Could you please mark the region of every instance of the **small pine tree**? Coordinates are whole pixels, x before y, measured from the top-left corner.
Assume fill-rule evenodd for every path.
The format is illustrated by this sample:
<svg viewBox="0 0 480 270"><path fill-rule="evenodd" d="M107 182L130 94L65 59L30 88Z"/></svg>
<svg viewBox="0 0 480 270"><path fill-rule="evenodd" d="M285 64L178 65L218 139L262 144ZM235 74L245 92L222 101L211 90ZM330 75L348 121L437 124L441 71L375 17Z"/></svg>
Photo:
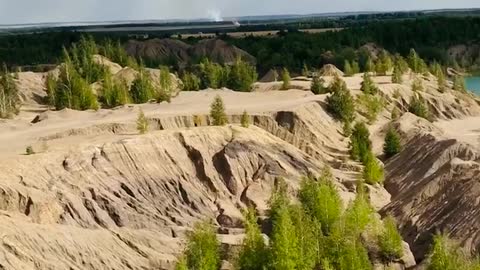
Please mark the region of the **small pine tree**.
<svg viewBox="0 0 480 270"><path fill-rule="evenodd" d="M283 82L282 86L282 90L288 90L290 87L290 83L291 79L290 74L288 70L289 69L284 68L282 74L282 82Z"/></svg>
<svg viewBox="0 0 480 270"><path fill-rule="evenodd" d="M360 108L360 112L368 119L368 123L372 124L373 123L377 120L377 117L379 113L383 110L384 106L384 102L382 97L370 95L371 94L363 94L358 96L357 100L357 104L358 104Z"/></svg>
<svg viewBox="0 0 480 270"><path fill-rule="evenodd" d="M457 91L464 92L466 91L465 81L463 77L461 76L455 76L454 80L453 89Z"/></svg>
<svg viewBox="0 0 480 270"><path fill-rule="evenodd" d="M345 60L344 67L344 72L346 76L353 76L354 74L352 67L349 61L347 60Z"/></svg>
<svg viewBox="0 0 480 270"><path fill-rule="evenodd" d="M270 248L271 260L271 265L273 270L296 269L301 258L298 250L299 244L294 224L287 205L280 205L276 212L275 218L273 220L273 225Z"/></svg>
<svg viewBox="0 0 480 270"><path fill-rule="evenodd" d="M137 129L140 134L144 134L147 133L148 129L148 122L144 113L142 109L141 108L138 114L136 122L137 126Z"/></svg>
<svg viewBox="0 0 480 270"><path fill-rule="evenodd" d="M187 247L184 256L186 258L188 269L211 270L218 270L221 262L219 254L220 245L217 239L214 227L211 223L205 222L196 224L193 231L187 235Z"/></svg>
<svg viewBox="0 0 480 270"><path fill-rule="evenodd" d="M371 73L375 71L375 65L372 59L370 58L372 57L368 57L367 62L366 60L365 70L366 72Z"/></svg>
<svg viewBox="0 0 480 270"><path fill-rule="evenodd" d="M411 100L409 106L409 112L410 112L418 116L428 120L430 119L430 114L427 106L422 96L418 95L414 95Z"/></svg>
<svg viewBox="0 0 480 270"><path fill-rule="evenodd" d="M383 224L383 230L378 238L378 244L380 249L380 253L385 261L386 262L391 262L400 259L403 255L402 237L398 231L394 217L389 216L384 219Z"/></svg>
<svg viewBox="0 0 480 270"><path fill-rule="evenodd" d="M149 101L153 98L154 98L155 91L150 77L147 71L142 68L136 77L132 84L130 91L131 96L134 103L138 104L145 103Z"/></svg>
<svg viewBox="0 0 480 270"><path fill-rule="evenodd" d="M217 95L214 100L210 107L210 116L212 119L213 125L218 126L222 126L227 124L228 122L227 116L225 112L225 107L222 98L218 95Z"/></svg>
<svg viewBox="0 0 480 270"><path fill-rule="evenodd" d="M445 92L447 88L447 84L446 80L445 75L442 69L441 68L438 72L437 78L438 86L438 91L442 93L444 93Z"/></svg>
<svg viewBox="0 0 480 270"><path fill-rule="evenodd" d="M45 85L47 92L47 103L50 108L54 108L55 106L55 93L57 86L57 81L52 73L48 73L46 78Z"/></svg>
<svg viewBox="0 0 480 270"><path fill-rule="evenodd" d="M392 127L390 127L387 132L385 139L383 150L385 157L388 158L392 157L397 154L402 150L402 144L401 146L400 136L396 130Z"/></svg>
<svg viewBox="0 0 480 270"><path fill-rule="evenodd" d="M338 119L344 122L352 122L354 118L355 114L355 103L353 98L344 81L337 76L334 80L330 87L329 91L333 94L327 98L327 107L330 112Z"/></svg>
<svg viewBox="0 0 480 270"><path fill-rule="evenodd" d="M360 67L358 62L354 60L353 62L352 60L352 70L354 74L360 73Z"/></svg>
<svg viewBox="0 0 480 270"><path fill-rule="evenodd" d="M402 74L399 67L397 66L395 66L392 74L392 83L401 84L403 82L402 75Z"/></svg>
<svg viewBox="0 0 480 270"><path fill-rule="evenodd" d="M365 93L366 94L376 95L378 93L378 89L375 85L369 74L370 73L364 73L363 78L363 80L361 84L361 91Z"/></svg>
<svg viewBox="0 0 480 270"><path fill-rule="evenodd" d="M32 146L27 146L26 149L26 155L31 155L35 154L35 151L34 151Z"/></svg>
<svg viewBox="0 0 480 270"><path fill-rule="evenodd" d="M417 79L416 77L412 84L412 91L416 92L420 92L424 90L423 83L421 79L417 77Z"/></svg>
<svg viewBox="0 0 480 270"><path fill-rule="evenodd" d="M182 90L185 91L196 91L200 90L200 85L201 83L200 78L199 78L194 74L189 72L185 72L182 76L182 80L183 86Z"/></svg>
<svg viewBox="0 0 480 270"><path fill-rule="evenodd" d="M433 240L433 245L431 250L428 256L430 260L428 265L427 270L450 270L465 269L466 264L464 258L463 254L461 252L460 248L445 236L441 235L436 235Z"/></svg>
<svg viewBox="0 0 480 270"><path fill-rule="evenodd" d="M318 76L314 76L312 80L311 86L311 90L315 95L324 94L328 91L327 90L324 86L324 79Z"/></svg>
<svg viewBox="0 0 480 270"><path fill-rule="evenodd" d="M371 151L369 151L366 156L364 162L363 160L364 168L363 173L363 177L366 183L373 185L373 184L382 183L384 180L384 170L382 166L381 166L376 158Z"/></svg>
<svg viewBox="0 0 480 270"><path fill-rule="evenodd" d="M248 128L250 124L250 117L247 112L246 110L245 110L242 115L241 120L241 126L245 128Z"/></svg>
<svg viewBox="0 0 480 270"><path fill-rule="evenodd" d="M355 160L362 161L360 162L365 163L368 155L371 152L372 146L370 139L370 133L366 125L362 122L357 122L352 133L350 147L350 151L351 157Z"/></svg>
<svg viewBox="0 0 480 270"><path fill-rule="evenodd" d="M159 87L156 92L156 101L160 103L164 101L170 102L171 98L171 94L173 90L173 81L168 67L162 66L160 69L159 83Z"/></svg>
<svg viewBox="0 0 480 270"><path fill-rule="evenodd" d="M245 223L246 235L243 241L242 246L237 259L237 269L242 270L263 270L267 268L268 264L268 250L261 232L257 223L257 219L254 209L249 209L245 216Z"/></svg>

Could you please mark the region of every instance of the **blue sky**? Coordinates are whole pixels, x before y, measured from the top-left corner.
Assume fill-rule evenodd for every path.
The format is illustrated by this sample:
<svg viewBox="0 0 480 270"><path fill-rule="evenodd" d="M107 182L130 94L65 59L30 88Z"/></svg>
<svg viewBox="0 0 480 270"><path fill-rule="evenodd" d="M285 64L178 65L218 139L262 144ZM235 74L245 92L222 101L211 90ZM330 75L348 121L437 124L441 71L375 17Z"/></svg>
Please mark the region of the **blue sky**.
<svg viewBox="0 0 480 270"><path fill-rule="evenodd" d="M227 16L282 14L299 14L350 11L374 11L397 10L450 8L465 8L480 7L480 0L350 0L235 0L93 0L0 0L0 24L11 24L49 22L126 20L189 18L202 18L218 14Z"/></svg>

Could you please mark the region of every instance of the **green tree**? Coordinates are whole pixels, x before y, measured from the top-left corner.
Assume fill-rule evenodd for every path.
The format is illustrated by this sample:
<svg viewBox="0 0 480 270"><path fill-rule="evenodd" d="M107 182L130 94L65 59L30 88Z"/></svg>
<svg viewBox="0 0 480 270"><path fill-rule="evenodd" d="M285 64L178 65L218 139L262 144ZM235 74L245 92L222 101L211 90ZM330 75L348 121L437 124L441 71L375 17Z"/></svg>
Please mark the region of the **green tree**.
<svg viewBox="0 0 480 270"><path fill-rule="evenodd" d="M137 104L145 103L149 101L153 98L155 94L155 90L153 85L149 74L146 70L142 68L137 75L131 86L130 93L133 102Z"/></svg>
<svg viewBox="0 0 480 270"><path fill-rule="evenodd" d="M241 118L241 126L245 128L248 128L250 124L250 117L246 110L244 110L244 111Z"/></svg>
<svg viewBox="0 0 480 270"><path fill-rule="evenodd" d="M271 243L270 247L271 251L271 267L275 270L292 270L297 269L297 266L300 260L299 247L299 243L294 224L290 215L289 207L286 205L280 205L275 212L275 217L273 220L273 226L271 238Z"/></svg>
<svg viewBox="0 0 480 270"><path fill-rule="evenodd" d="M365 115L368 120L370 124L374 123L377 119L378 114L382 111L384 107L384 103L383 98L379 96L375 96L368 94L361 94L363 95L359 95L357 99L357 103L361 109L361 113Z"/></svg>
<svg viewBox="0 0 480 270"><path fill-rule="evenodd" d="M364 168L363 173L363 177L366 183L370 184L374 184L381 183L384 181L384 170L382 166L381 166L376 158L371 151L369 151L366 156L364 162L363 160Z"/></svg>
<svg viewBox="0 0 480 270"><path fill-rule="evenodd" d="M218 270L221 262L219 254L220 245L217 239L214 227L211 223L204 222L202 223L197 223L194 228L193 232L187 234L187 246L184 255L187 261L188 269L209 270Z"/></svg>
<svg viewBox="0 0 480 270"><path fill-rule="evenodd" d="M358 62L356 61L352 61L352 65L351 65L353 73L355 74L360 73L360 67Z"/></svg>
<svg viewBox="0 0 480 270"><path fill-rule="evenodd" d="M442 69L440 69L437 76L438 88L439 92L444 93L446 91L447 87L447 82L445 76L445 75Z"/></svg>
<svg viewBox="0 0 480 270"><path fill-rule="evenodd" d="M393 70L392 77L392 83L401 84L403 82L402 75L402 74L399 67L396 64Z"/></svg>
<svg viewBox="0 0 480 270"><path fill-rule="evenodd" d="M181 79L183 84L183 91L196 91L200 90L201 81L199 77L198 78L195 74L188 72L183 73L183 74Z"/></svg>
<svg viewBox="0 0 480 270"><path fill-rule="evenodd" d="M346 76L353 76L354 74L354 72L350 63L348 60L345 60L344 67L344 72Z"/></svg>
<svg viewBox="0 0 480 270"><path fill-rule="evenodd" d="M187 260L182 256L177 262L176 267L175 265L175 270L188 270Z"/></svg>
<svg viewBox="0 0 480 270"><path fill-rule="evenodd" d="M378 89L375 85L369 74L370 73L364 73L363 78L363 80L361 84L361 91L365 93L366 94L376 95L378 93Z"/></svg>
<svg viewBox="0 0 480 270"><path fill-rule="evenodd" d="M466 92L465 80L464 79L462 76L455 76L454 80L453 89L457 91L464 92Z"/></svg>
<svg viewBox="0 0 480 270"><path fill-rule="evenodd" d="M412 91L417 92L424 91L423 82L419 77L415 78L412 84Z"/></svg>
<svg viewBox="0 0 480 270"><path fill-rule="evenodd" d="M282 90L288 90L290 87L291 78L288 69L284 68L282 74L282 80L283 84L282 85Z"/></svg>
<svg viewBox="0 0 480 270"><path fill-rule="evenodd" d="M174 87L172 77L170 73L170 71L168 67L162 66L161 68L160 66L159 88L156 92L156 101L160 103L164 101L170 102L171 98L171 95Z"/></svg>
<svg viewBox="0 0 480 270"><path fill-rule="evenodd" d="M408 70L409 69L409 65L408 63L401 55L397 54L395 57L395 62L394 66L398 69L398 71L401 75L405 74Z"/></svg>
<svg viewBox="0 0 480 270"><path fill-rule="evenodd" d="M372 59L370 58L372 57L368 57L366 64L365 69L366 72L370 73L375 71L375 65Z"/></svg>
<svg viewBox="0 0 480 270"><path fill-rule="evenodd" d="M54 108L56 100L55 99L55 94L57 86L57 81L52 73L48 73L46 79L45 83L45 87L47 92L47 103L49 107Z"/></svg>
<svg viewBox="0 0 480 270"><path fill-rule="evenodd" d="M397 154L402 150L402 144L401 146L400 136L396 130L392 127L390 127L387 132L384 143L383 150L385 157L388 158L392 157Z"/></svg>
<svg viewBox="0 0 480 270"><path fill-rule="evenodd" d="M0 118L7 118L11 117L15 114L17 114L19 110L20 100L18 94L18 89L11 73L10 74L5 64L0 72Z"/></svg>
<svg viewBox="0 0 480 270"><path fill-rule="evenodd" d="M269 255L268 250L261 232L257 223L257 218L255 214L255 210L250 208L245 215L245 223L246 235L243 241L242 246L237 259L237 269L242 270L262 270L266 269L269 263Z"/></svg>
<svg viewBox="0 0 480 270"><path fill-rule="evenodd" d="M137 125L137 129L140 134L144 134L148 132L148 121L142 109L140 109L137 118L136 123Z"/></svg>
<svg viewBox="0 0 480 270"><path fill-rule="evenodd" d="M345 229L347 233L354 237L358 237L362 232L364 232L373 219L373 216L375 212L371 206L364 191L359 191L356 197L349 205L345 212L344 217Z"/></svg>
<svg viewBox="0 0 480 270"><path fill-rule="evenodd" d="M220 64L214 63L207 59L204 59L199 66L200 67L201 79L204 88L209 88L218 89L225 86L228 78L228 69L223 68Z"/></svg>
<svg viewBox="0 0 480 270"><path fill-rule="evenodd" d="M128 89L127 85L125 81L117 82L119 81L114 81L112 77L110 72L106 72L104 76L102 86L102 92L101 101L103 102L103 106L107 108L113 108L122 105L124 105L130 102L130 98Z"/></svg>
<svg viewBox="0 0 480 270"><path fill-rule="evenodd" d="M451 270L464 269L465 265L465 262L458 246L456 245L444 235L436 235L433 240L433 246L428 256L430 260L428 265L427 270Z"/></svg>
<svg viewBox="0 0 480 270"><path fill-rule="evenodd" d="M324 87L324 79L318 76L314 76L312 80L311 86L311 90L315 95L324 94L329 90Z"/></svg>
<svg viewBox="0 0 480 270"><path fill-rule="evenodd" d="M412 70L412 71L416 73L420 73L421 71L421 67L420 58L415 50L414 48L410 49L410 52L407 59L409 66Z"/></svg>
<svg viewBox="0 0 480 270"><path fill-rule="evenodd" d="M230 77L228 83L228 87L236 91L248 92L252 90L252 86L255 82L257 80L258 76L255 66L251 65L246 62L241 60L239 57L232 66L229 75Z"/></svg>
<svg viewBox="0 0 480 270"><path fill-rule="evenodd" d="M378 60L377 61L376 69L377 75L385 75L392 69L393 63L392 65L392 60L389 54L384 50L380 53Z"/></svg>
<svg viewBox="0 0 480 270"><path fill-rule="evenodd" d="M217 95L214 100L210 107L210 116L212 120L213 125L218 126L222 126L227 124L228 122L227 116L225 112L225 107L222 98L218 95Z"/></svg>
<svg viewBox="0 0 480 270"><path fill-rule="evenodd" d="M339 219L342 213L342 202L337 190L332 181L331 173L326 168L320 178L316 179L311 177L307 177L302 180L301 188L299 194L299 198L305 211L315 220L319 223L322 231L325 235L329 235L334 225Z"/></svg>
<svg viewBox="0 0 480 270"><path fill-rule="evenodd" d="M383 229L378 238L378 243L380 250L381 255L386 262L391 262L400 259L403 255L403 243L401 235L398 231L396 223L394 218L388 215L383 221Z"/></svg>
<svg viewBox="0 0 480 270"><path fill-rule="evenodd" d="M430 114L427 106L425 101L422 96L418 95L413 95L409 105L409 112L410 112L416 115L425 119L430 120Z"/></svg>
<svg viewBox="0 0 480 270"><path fill-rule="evenodd" d="M362 161L360 162L365 163L368 155L371 152L372 146L370 139L370 134L368 129L366 125L362 122L357 122L352 133L350 147L350 151L351 157L355 160Z"/></svg>
<svg viewBox="0 0 480 270"><path fill-rule="evenodd" d="M344 122L352 122L354 118L355 114L355 103L353 98L344 81L338 77L335 77L333 82L329 88L332 95L327 98L327 105L328 111L332 113L336 118Z"/></svg>
<svg viewBox="0 0 480 270"><path fill-rule="evenodd" d="M314 266L321 260L318 256L319 252L318 250L321 244L322 238L321 232L313 221L311 217L307 215L301 206L297 205L291 205L289 210L292 221L294 225L295 230L295 234L298 240L298 244L297 248L298 256L297 266L296 269L314 269Z"/></svg>

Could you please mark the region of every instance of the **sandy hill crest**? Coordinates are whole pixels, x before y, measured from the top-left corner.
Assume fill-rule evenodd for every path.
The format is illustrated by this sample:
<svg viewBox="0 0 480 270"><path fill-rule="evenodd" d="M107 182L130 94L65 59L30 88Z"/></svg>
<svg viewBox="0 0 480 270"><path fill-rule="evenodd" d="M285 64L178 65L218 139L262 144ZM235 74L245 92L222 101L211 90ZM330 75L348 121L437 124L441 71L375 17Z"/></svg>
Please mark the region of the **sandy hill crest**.
<svg viewBox="0 0 480 270"><path fill-rule="evenodd" d="M190 45L179 40L166 38L168 39L153 39L145 41L138 41L132 40L128 41L125 47L128 54L135 57L140 57L144 59L160 61L169 61L173 59L177 63L182 67L189 63L189 62L198 60L204 57L211 59L217 62L229 64L234 62L238 57L255 64L255 58L246 52L234 46L228 44L222 40L214 39L203 40L194 45Z"/></svg>

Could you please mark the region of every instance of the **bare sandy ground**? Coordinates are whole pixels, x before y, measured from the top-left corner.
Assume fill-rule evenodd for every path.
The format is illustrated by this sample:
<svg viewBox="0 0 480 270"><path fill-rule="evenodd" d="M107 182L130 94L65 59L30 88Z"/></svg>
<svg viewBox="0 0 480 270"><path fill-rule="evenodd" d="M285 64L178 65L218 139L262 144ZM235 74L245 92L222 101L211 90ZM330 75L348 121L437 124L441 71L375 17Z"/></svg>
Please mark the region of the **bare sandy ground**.
<svg viewBox="0 0 480 270"><path fill-rule="evenodd" d="M467 117L469 118L444 121L440 121L433 123L438 127L442 129L447 137L456 139L462 142L468 143L477 147L480 149L480 117Z"/></svg>
<svg viewBox="0 0 480 270"><path fill-rule="evenodd" d="M326 96L316 96L307 91L297 90L245 93L223 90L207 90L195 92L182 92L169 103L155 104L129 105L111 110L87 111L79 111L67 110L46 112L48 118L36 124L30 122L45 108L31 105L23 107L21 112L15 119L0 121L0 158L15 154L25 153L26 146L35 145L37 149L47 147L51 149L56 146L50 144L46 146L39 142L39 138L70 130L111 123L135 123L140 107L148 117L159 117L200 115L209 113L211 103L216 95L220 95L224 101L228 114L240 114L245 110L252 114L258 114L286 110L305 103L318 100L323 100ZM102 140L96 136L75 136L56 143L58 147L61 143L66 147L85 142L92 143L92 140Z"/></svg>

